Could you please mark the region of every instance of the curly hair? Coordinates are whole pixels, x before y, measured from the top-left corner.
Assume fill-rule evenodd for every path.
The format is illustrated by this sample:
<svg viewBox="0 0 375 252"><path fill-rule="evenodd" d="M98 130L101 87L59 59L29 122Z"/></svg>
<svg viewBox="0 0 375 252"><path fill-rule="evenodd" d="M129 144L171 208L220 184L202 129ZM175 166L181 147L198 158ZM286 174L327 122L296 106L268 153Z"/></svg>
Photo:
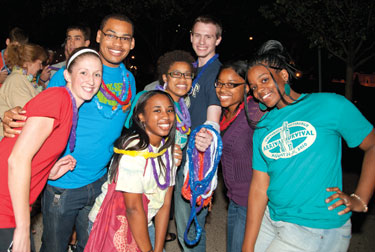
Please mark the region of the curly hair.
<svg viewBox="0 0 375 252"><path fill-rule="evenodd" d="M195 72L195 68L193 68L194 59L192 55L189 52L181 50L175 50L166 53L159 57L158 61L157 62L157 69L159 82L160 84L164 83L162 78L163 74L167 74L170 67L176 62L184 62L188 63L191 67L191 71L194 73Z"/></svg>
<svg viewBox="0 0 375 252"><path fill-rule="evenodd" d="M47 54L44 48L39 45L33 44L11 44L8 48L8 54L7 65L11 68L15 66L23 67L24 63L29 62L34 62L39 59L43 62L47 60Z"/></svg>

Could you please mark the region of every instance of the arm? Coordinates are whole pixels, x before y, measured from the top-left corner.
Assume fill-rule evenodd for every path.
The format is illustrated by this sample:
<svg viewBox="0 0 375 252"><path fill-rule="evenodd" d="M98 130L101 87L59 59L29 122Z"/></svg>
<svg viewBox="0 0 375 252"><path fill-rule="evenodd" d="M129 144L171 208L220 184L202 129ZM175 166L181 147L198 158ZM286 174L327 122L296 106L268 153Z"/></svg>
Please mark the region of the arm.
<svg viewBox="0 0 375 252"><path fill-rule="evenodd" d="M4 111L4 116L2 118L2 124L5 138L6 137L13 137L16 135L20 134L21 132L20 130L16 130L13 128L17 128L22 127L26 124L22 121L25 121L27 116L23 115L27 112L20 107L18 106L16 107L11 109L5 112Z"/></svg>
<svg viewBox="0 0 375 252"><path fill-rule="evenodd" d="M152 247L149 236L148 231L148 221L143 207L142 194L135 193L131 193L123 192L126 208L126 216L128 220L131 231L135 239L137 244L141 251L152 251Z"/></svg>
<svg viewBox="0 0 375 252"><path fill-rule="evenodd" d="M34 156L38 151L52 131L54 119L42 117L32 117L27 120L22 133L17 140L14 146L8 161L8 185L15 217L16 227L13 238L13 251L30 251L30 208L29 197L30 191L31 169L31 162Z"/></svg>
<svg viewBox="0 0 375 252"><path fill-rule="evenodd" d="M219 124L220 120L221 113L222 111L221 106L217 105L210 105L207 109L207 121L215 122L215 123Z"/></svg>
<svg viewBox="0 0 375 252"><path fill-rule="evenodd" d="M4 83L5 79L8 77L8 73L7 70L3 69L5 70L0 71L0 83Z"/></svg>
<svg viewBox="0 0 375 252"><path fill-rule="evenodd" d="M269 184L270 179L267 173L253 170L253 174L249 192L248 205L247 211L246 226L243 245L242 250L243 252L248 251L253 251L260 228L265 210L267 205L268 200L267 191Z"/></svg>
<svg viewBox="0 0 375 252"><path fill-rule="evenodd" d="M362 142L358 147L364 151L364 156L362 164L362 168L360 177L359 182L355 191L355 194L358 195L363 202L356 198L357 197L352 197L342 192L336 187L331 188L327 188L327 191L335 191L336 193L329 197L326 201L328 203L335 199L342 198L329 207L330 210L345 204L347 207L343 210L339 212L340 215L348 213L350 211L363 212L365 209L364 203L367 205L372 196L374 192L375 184L375 130L373 129L370 133Z"/></svg>
<svg viewBox="0 0 375 252"><path fill-rule="evenodd" d="M46 65L43 69L39 77L38 81L38 85L43 87L44 90L48 84L48 83L50 79L51 74L51 70L49 65Z"/></svg>
<svg viewBox="0 0 375 252"><path fill-rule="evenodd" d="M166 232L167 232L170 214L171 200L172 200L173 186L171 186L170 188L169 186L167 193L166 193L163 206L160 208L156 216L155 217L155 247L154 252L158 251L162 252L164 247Z"/></svg>

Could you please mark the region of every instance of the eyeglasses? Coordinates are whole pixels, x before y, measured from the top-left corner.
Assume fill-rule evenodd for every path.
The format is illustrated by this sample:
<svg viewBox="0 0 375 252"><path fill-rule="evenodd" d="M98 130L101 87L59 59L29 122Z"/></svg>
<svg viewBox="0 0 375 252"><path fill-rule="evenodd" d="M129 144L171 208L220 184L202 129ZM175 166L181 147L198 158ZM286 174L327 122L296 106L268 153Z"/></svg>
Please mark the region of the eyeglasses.
<svg viewBox="0 0 375 252"><path fill-rule="evenodd" d="M178 71L172 71L174 72L169 72L168 75L169 75L173 78L181 78L183 75L185 79L192 79L194 78L194 74L190 72L182 73Z"/></svg>
<svg viewBox="0 0 375 252"><path fill-rule="evenodd" d="M131 41L133 37L129 35L127 36L117 36L113 34L105 33L102 29L101 31L104 35L107 40L110 41L120 40L120 42L131 42Z"/></svg>
<svg viewBox="0 0 375 252"><path fill-rule="evenodd" d="M236 87L240 85L247 84L245 83L224 83L217 81L214 84L215 88L221 88L225 86L226 88L231 89Z"/></svg>

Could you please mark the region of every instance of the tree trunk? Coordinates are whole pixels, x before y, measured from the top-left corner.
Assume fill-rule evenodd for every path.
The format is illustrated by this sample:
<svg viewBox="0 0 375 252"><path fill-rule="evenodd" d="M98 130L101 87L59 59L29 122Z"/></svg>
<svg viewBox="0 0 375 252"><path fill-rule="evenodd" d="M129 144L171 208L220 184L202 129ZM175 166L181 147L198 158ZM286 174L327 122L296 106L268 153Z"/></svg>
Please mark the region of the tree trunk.
<svg viewBox="0 0 375 252"><path fill-rule="evenodd" d="M346 79L345 92L345 96L348 100L352 101L353 97L353 85L354 83L353 78L354 68L353 70L353 65L349 63L347 63L346 68Z"/></svg>

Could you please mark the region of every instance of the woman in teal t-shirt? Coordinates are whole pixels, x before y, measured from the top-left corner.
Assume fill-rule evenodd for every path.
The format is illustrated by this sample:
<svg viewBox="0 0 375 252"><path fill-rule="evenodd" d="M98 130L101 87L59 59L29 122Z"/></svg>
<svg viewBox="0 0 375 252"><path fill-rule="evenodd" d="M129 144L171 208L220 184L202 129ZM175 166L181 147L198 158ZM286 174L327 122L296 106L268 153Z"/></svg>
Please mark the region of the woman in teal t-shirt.
<svg viewBox="0 0 375 252"><path fill-rule="evenodd" d="M258 124L253 137L253 177L249 195L246 230L243 251L346 251L349 245L351 234L350 211L367 212L367 204L374 192L375 180L375 134L373 126L367 121L354 105L343 97L335 94L322 93L316 94L299 94L290 88L289 82L295 75L296 69L288 62L292 62L279 41L271 40L264 44L250 63L247 76L253 95L259 102L260 109L267 111ZM343 138L349 147L359 147L365 152L360 181L354 193L349 196L342 191L341 144Z"/></svg>

